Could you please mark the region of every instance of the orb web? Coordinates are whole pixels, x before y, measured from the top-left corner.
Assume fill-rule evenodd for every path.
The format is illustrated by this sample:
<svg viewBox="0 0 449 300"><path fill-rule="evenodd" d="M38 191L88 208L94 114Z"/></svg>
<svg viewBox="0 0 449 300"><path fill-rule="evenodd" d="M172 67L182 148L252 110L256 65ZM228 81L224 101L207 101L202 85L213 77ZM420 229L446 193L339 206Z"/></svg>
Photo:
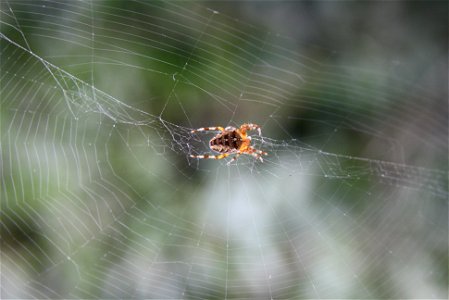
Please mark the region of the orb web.
<svg viewBox="0 0 449 300"><path fill-rule="evenodd" d="M140 1L80 1L5 1L1 3L2 185L2 297L9 298L318 298L447 298L447 104L444 100L444 75L427 84L416 75L421 69L436 75L440 69L424 68L425 63L438 65L445 56L425 56L423 64L412 65L412 54L401 61L376 60L375 54L358 60L347 48L319 46L272 30L280 20L264 20L272 4L242 4L241 19L225 4ZM244 123L256 123L262 127L262 136L252 135L253 146L269 153L262 163L245 154L228 166L228 160L209 161L193 159L189 156L211 152L207 144L213 133L191 134L191 129L208 126L239 126ZM315 6L325 15L328 3ZM288 4L280 12L288 15ZM295 8L311 9L301 3Z"/></svg>

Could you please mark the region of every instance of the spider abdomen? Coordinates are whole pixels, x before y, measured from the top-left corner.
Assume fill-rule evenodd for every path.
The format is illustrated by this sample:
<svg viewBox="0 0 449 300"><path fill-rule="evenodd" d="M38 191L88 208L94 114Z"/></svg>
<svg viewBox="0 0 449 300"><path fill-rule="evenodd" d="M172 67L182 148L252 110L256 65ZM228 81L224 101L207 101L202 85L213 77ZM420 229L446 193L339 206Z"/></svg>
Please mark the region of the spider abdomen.
<svg viewBox="0 0 449 300"><path fill-rule="evenodd" d="M235 152L236 151L240 148L242 144L242 140L240 136L234 131L230 131L232 132L228 132L221 134L220 134L210 140L210 148L215 151L223 153L231 152Z"/></svg>

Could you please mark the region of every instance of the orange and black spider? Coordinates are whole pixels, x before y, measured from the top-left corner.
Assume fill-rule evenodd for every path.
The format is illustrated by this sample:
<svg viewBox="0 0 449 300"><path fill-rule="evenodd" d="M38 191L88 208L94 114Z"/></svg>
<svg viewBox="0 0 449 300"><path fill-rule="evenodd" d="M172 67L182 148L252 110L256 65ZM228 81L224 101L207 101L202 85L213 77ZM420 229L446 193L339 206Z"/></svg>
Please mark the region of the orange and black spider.
<svg viewBox="0 0 449 300"><path fill-rule="evenodd" d="M211 155L207 154L201 155L189 155L193 158L208 159L222 159L230 155L235 154L232 160L228 162L228 164L237 159L242 154L246 154L251 155L263 162L262 155L267 155L266 152L256 149L251 146L251 137L246 135L248 130L257 130L260 136L261 132L260 126L251 123L247 124L246 123L237 128L230 126L225 128L221 127L205 127L190 131L193 133L203 131L220 131L217 135L210 140L209 145L210 149L221 154L217 155Z"/></svg>

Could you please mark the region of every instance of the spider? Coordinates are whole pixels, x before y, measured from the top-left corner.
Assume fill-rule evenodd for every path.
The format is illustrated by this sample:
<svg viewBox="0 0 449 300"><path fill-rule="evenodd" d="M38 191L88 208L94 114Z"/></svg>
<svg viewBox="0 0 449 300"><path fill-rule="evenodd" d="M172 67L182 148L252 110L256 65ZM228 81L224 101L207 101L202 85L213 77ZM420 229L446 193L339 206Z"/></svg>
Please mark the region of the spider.
<svg viewBox="0 0 449 300"><path fill-rule="evenodd" d="M224 128L219 126L217 127L205 127L190 131L193 133L204 131L219 131L219 133L209 141L209 145L210 149L221 154L217 155L211 155L207 154L201 155L189 155L193 158L206 159L222 159L234 154L236 155L227 163L229 164L237 159L242 154L246 154L251 155L263 162L262 155L267 155L266 152L256 149L251 146L251 137L246 135L248 130L257 130L260 136L261 134L261 130L259 125L249 123L249 124L246 123L237 128L230 126Z"/></svg>

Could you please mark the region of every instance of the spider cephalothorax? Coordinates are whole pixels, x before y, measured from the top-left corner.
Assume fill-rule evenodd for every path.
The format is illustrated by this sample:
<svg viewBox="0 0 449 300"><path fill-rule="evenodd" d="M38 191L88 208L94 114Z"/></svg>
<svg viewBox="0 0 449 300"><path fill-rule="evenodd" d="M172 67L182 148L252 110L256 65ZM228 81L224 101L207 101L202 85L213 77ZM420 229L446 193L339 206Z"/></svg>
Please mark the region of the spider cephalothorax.
<svg viewBox="0 0 449 300"><path fill-rule="evenodd" d="M190 155L194 158L215 159L222 159L232 154L236 154L229 163L237 159L242 154L252 155L263 162L262 155L267 155L267 153L256 149L251 146L251 137L246 135L248 130L257 130L260 136L261 132L260 126L251 123L241 125L238 129L231 126L225 128L221 127L205 127L190 131L193 133L203 131L220 131L217 135L210 140L209 147L214 151L222 154L216 155L211 155L207 154L201 155Z"/></svg>

